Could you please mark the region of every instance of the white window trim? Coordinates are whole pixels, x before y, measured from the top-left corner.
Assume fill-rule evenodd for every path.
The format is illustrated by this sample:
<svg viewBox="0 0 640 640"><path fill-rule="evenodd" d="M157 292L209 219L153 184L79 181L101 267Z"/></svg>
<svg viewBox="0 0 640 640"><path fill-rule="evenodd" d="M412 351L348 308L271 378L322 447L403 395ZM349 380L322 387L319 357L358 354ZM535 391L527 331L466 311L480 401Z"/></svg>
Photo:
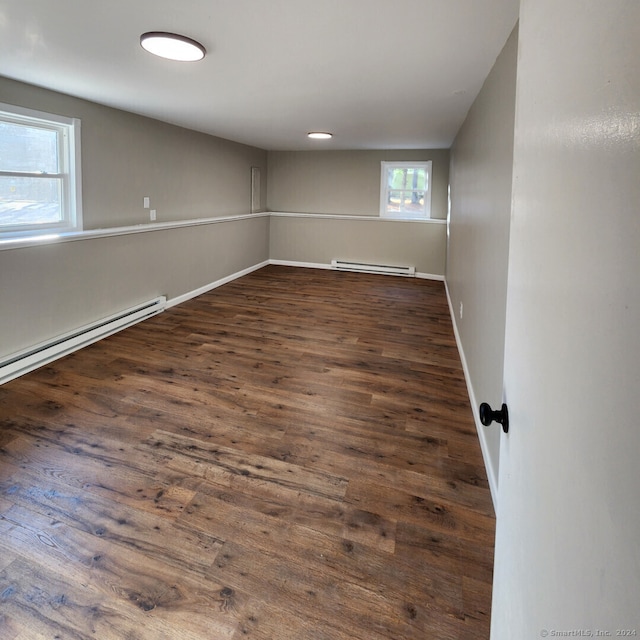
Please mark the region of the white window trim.
<svg viewBox="0 0 640 640"><path fill-rule="evenodd" d="M24 228L14 228L0 231L0 238L23 238L55 235L59 233L78 232L83 230L82 203L81 147L81 119L67 117L4 103L0 103L0 116L6 116L9 121L14 115L19 123L39 125L46 125L57 130L62 134L61 165L61 173L55 176L62 176L64 219L61 223L53 225L42 224ZM10 172L0 171L0 175L26 175Z"/></svg>
<svg viewBox="0 0 640 640"><path fill-rule="evenodd" d="M432 178L432 161L403 161L399 162L387 161L381 161L381 168L380 191L380 216L385 219L408 220L424 220L431 219ZM389 169L394 168L406 168L411 167L425 168L428 176L428 187L425 194L425 200L424 213L417 215L408 215L402 212L394 213L387 212L388 190L388 182L387 178Z"/></svg>

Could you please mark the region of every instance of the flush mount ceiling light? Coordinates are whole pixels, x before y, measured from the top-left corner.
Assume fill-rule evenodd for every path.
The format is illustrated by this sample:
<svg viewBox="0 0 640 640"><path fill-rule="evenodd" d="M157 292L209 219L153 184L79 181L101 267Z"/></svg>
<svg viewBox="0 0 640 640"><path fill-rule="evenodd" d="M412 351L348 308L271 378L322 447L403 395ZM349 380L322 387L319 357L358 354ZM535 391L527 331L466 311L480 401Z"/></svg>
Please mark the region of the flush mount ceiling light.
<svg viewBox="0 0 640 640"><path fill-rule="evenodd" d="M198 61L205 57L206 51L203 45L196 41L188 37L176 34L164 32L148 32L141 35L140 40L141 46L147 51L155 55L165 58L178 61Z"/></svg>
<svg viewBox="0 0 640 640"><path fill-rule="evenodd" d="M333 137L333 134L332 134L328 132L310 132L307 134L309 138L316 139L329 139Z"/></svg>

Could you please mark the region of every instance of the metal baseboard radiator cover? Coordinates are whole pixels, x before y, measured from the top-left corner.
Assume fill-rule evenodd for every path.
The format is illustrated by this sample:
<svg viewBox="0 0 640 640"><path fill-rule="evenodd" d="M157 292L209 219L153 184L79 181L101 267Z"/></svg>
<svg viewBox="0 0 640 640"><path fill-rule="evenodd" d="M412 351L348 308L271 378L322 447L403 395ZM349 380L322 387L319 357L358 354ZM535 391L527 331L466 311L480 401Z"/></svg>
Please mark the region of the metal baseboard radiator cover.
<svg viewBox="0 0 640 640"><path fill-rule="evenodd" d="M166 308L166 297L161 296L130 308L103 319L84 326L3 358L0 362L0 385L5 383L110 335L159 313Z"/></svg>
<svg viewBox="0 0 640 640"><path fill-rule="evenodd" d="M332 260L331 264L331 268L337 270L377 274L396 275L410 277L415 277L416 271L415 266L403 266L389 265L371 264L351 262L342 260Z"/></svg>

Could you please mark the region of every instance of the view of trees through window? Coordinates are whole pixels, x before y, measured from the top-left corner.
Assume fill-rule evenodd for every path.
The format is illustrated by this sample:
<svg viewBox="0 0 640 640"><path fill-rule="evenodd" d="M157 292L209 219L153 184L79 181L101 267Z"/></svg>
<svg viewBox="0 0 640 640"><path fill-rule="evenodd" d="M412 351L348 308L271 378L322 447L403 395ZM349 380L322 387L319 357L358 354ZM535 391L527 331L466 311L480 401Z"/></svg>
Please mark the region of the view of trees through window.
<svg viewBox="0 0 640 640"><path fill-rule="evenodd" d="M381 177L381 201L380 216L401 219L428 219L430 215L430 188L432 161L402 162L391 162L383 161Z"/></svg>
<svg viewBox="0 0 640 640"><path fill-rule="evenodd" d="M428 178L426 169L414 167L404 167L402 168L393 168L389 173L387 208L388 212L404 212L413 214L422 212L424 208L424 202L425 192L428 188Z"/></svg>
<svg viewBox="0 0 640 640"><path fill-rule="evenodd" d="M52 129L5 121L0 121L0 226L13 226L56 223L62 219L62 178L59 174L59 131Z"/></svg>

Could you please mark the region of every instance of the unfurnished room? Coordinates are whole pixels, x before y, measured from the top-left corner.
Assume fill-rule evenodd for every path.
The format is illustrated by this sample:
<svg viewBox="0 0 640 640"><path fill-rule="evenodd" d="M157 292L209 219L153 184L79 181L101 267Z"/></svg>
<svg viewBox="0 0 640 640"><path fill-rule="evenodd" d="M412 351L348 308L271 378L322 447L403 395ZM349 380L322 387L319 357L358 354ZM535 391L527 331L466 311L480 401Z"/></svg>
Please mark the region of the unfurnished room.
<svg viewBox="0 0 640 640"><path fill-rule="evenodd" d="M4 640L240 640L530 640L559 637L637 637L640 632L640 83L640 4L634 0L271 0L91 2L79 0L0 0L0 637Z"/></svg>

